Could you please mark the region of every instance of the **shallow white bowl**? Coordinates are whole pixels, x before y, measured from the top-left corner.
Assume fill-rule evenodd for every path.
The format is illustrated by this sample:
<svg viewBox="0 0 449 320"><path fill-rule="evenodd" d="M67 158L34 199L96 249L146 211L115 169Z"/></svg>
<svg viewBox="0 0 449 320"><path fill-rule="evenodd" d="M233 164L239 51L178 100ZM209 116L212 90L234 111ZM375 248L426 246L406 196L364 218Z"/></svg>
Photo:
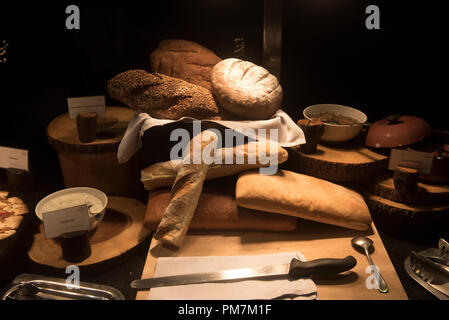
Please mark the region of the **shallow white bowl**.
<svg viewBox="0 0 449 320"><path fill-rule="evenodd" d="M350 117L357 120L360 124L350 125L344 125L332 124L324 123L324 134L320 139L324 141L335 142L342 142L350 140L357 136L360 132L364 124L367 120L367 116L361 111L351 107L341 105L331 104L317 104L308 107L303 110L303 114L305 118L310 120L312 117L324 112L333 112L334 114L346 116Z"/></svg>
<svg viewBox="0 0 449 320"><path fill-rule="evenodd" d="M106 207L108 202L108 199L105 193L97 189L86 187L75 187L73 188L69 188L58 191L51 194L40 200L35 209L36 216L42 221L43 220L42 216L43 212L42 210L49 201L58 197L72 193L86 193L94 196L100 200L103 205L103 209L98 213L91 213L89 210L90 230L95 229L102 220L104 216Z"/></svg>

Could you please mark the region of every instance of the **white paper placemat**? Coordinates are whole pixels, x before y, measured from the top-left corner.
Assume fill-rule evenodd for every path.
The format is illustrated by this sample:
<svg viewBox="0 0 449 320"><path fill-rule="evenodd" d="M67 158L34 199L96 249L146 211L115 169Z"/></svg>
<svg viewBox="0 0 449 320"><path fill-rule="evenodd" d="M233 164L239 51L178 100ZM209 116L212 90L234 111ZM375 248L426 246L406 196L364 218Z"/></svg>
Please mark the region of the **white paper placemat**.
<svg viewBox="0 0 449 320"><path fill-rule="evenodd" d="M312 300L317 299L317 288L315 284L311 279L307 278L292 280L286 279L254 280L246 280L231 282L194 284L168 287L160 287L151 289L147 299L152 300L259 300L273 299ZM289 264L293 257L305 262L304 256L297 252L282 253L267 255L218 256L194 257L178 257L158 258L156 267L154 277L168 276L201 272L209 272L230 269L273 265L280 264Z"/></svg>

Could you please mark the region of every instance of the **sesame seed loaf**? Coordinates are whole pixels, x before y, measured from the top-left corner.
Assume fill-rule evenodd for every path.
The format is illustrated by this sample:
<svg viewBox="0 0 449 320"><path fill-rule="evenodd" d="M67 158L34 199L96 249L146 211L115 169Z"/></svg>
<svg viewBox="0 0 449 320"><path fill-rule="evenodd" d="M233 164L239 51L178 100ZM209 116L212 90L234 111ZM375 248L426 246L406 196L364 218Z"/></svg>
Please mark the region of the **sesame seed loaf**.
<svg viewBox="0 0 449 320"><path fill-rule="evenodd" d="M207 89L190 83L183 80L156 73L148 73L143 70L130 70L119 74L108 82L107 89L111 97L123 103L136 110L147 113L156 118L175 120L185 117L191 117L199 120L210 119L218 120L223 119L233 119L230 115L217 104L211 92Z"/></svg>

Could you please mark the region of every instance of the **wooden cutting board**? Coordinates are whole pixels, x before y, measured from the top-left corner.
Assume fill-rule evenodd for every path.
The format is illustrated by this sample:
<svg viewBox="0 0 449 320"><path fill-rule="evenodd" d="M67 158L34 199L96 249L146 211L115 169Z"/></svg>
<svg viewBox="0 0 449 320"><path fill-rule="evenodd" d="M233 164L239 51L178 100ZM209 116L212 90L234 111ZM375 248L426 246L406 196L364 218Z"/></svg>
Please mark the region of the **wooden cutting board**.
<svg viewBox="0 0 449 320"><path fill-rule="evenodd" d="M357 266L340 278L315 281L318 289L318 298L324 300L330 299L343 300L404 300L408 299L377 231L373 225L371 230L367 232L356 231L300 219L298 231L287 233L261 232L188 232L181 250L173 251L162 247L158 241L153 238L141 278L152 278L159 257L204 256L220 256L243 255L270 254L285 252L300 252L309 260L327 257L332 258L341 258L351 254L357 259ZM388 284L390 290L388 294L383 294L374 289L367 289L366 283L371 274L366 272L369 265L365 256L352 248L351 243L351 238L361 235L367 236L374 241L375 250L372 255L373 260ZM137 300L145 300L150 291L139 291L136 297Z"/></svg>
<svg viewBox="0 0 449 320"><path fill-rule="evenodd" d="M102 222L97 227L90 236L90 240L92 252L91 256L75 265L81 267L85 267L110 260L125 254L147 238L152 233L143 226L146 205L135 199L120 197L109 197L106 212ZM45 239L42 226L41 224L40 233L35 234L33 243L28 253L31 260L38 264L63 269L73 264L64 260L62 256L62 252L60 244L57 239Z"/></svg>

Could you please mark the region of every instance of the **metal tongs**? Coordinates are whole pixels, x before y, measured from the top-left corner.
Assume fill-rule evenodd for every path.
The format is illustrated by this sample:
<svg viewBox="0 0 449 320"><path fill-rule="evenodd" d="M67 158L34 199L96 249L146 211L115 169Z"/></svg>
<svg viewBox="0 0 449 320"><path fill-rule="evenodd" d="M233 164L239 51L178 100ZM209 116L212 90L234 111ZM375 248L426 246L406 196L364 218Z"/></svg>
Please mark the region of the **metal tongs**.
<svg viewBox="0 0 449 320"><path fill-rule="evenodd" d="M405 260L404 265L407 272L413 279L438 298L442 300L449 300L449 244L445 239L440 239L438 249L434 248L426 249L418 252L412 251L410 256Z"/></svg>

